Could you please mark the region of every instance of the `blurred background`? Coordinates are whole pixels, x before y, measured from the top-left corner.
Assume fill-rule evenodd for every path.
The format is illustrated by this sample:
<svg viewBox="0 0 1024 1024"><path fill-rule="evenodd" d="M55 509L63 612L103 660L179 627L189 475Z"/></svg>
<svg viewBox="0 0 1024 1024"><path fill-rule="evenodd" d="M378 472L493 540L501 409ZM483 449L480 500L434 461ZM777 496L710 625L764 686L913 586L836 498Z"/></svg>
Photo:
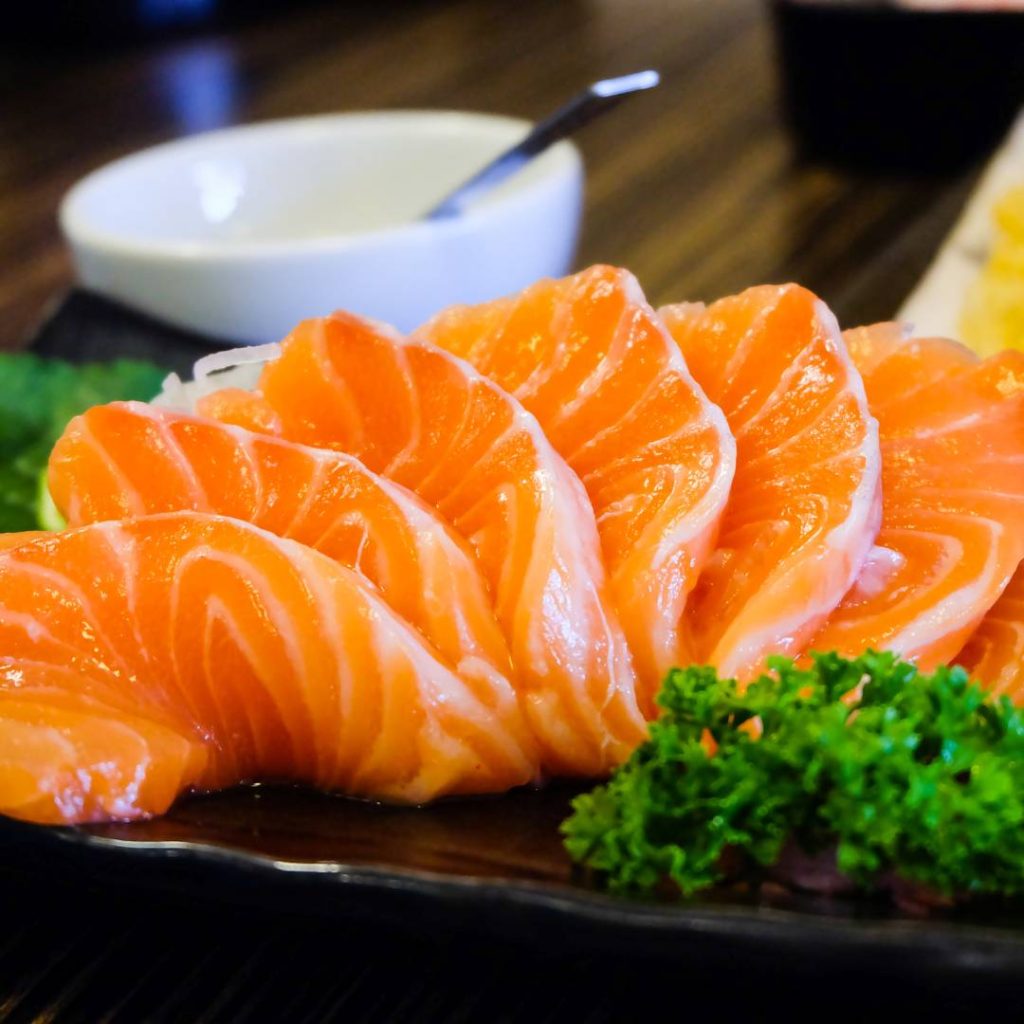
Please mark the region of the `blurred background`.
<svg viewBox="0 0 1024 1024"><path fill-rule="evenodd" d="M310 113L399 107L468 109L538 118L592 79L651 66L663 72L663 86L579 134L589 174L579 264L601 260L628 265L654 300L707 299L762 281L796 279L823 294L846 323L890 316L918 277L968 192L975 171L1008 124L1024 93L1023 14L1009 10L966 12L963 5L743 0L387 0L332 2L286 0L37 0L6 6L0 53L0 347L20 346L70 281L70 265L54 219L60 197L79 176L119 155L169 139L230 124Z"/></svg>

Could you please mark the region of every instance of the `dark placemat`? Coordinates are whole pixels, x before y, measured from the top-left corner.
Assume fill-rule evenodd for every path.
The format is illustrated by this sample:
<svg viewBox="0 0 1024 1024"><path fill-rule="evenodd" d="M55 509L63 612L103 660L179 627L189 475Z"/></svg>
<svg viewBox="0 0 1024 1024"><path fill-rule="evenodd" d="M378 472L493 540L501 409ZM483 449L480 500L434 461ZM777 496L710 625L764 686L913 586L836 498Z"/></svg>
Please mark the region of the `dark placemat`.
<svg viewBox="0 0 1024 1024"><path fill-rule="evenodd" d="M194 361L209 353L229 346L155 320L96 294L74 288L62 298L41 326L29 348L38 354L78 362L101 361L117 357L147 360L190 377Z"/></svg>

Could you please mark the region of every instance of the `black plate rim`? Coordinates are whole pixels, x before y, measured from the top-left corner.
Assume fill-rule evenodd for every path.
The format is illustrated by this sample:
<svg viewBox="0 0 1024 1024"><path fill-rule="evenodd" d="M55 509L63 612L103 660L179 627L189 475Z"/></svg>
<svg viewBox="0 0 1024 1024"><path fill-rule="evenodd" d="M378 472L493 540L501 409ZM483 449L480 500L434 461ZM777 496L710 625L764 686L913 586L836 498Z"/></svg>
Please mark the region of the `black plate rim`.
<svg viewBox="0 0 1024 1024"><path fill-rule="evenodd" d="M44 826L0 818L0 838L27 851L51 852L65 859L83 854L104 859L118 874L145 861L151 865L172 862L222 878L232 874L251 882L269 883L279 892L301 881L322 895L388 896L404 905L443 905L477 913L497 908L579 928L598 929L615 942L642 935L649 940L726 940L770 946L776 954L815 948L823 958L868 955L879 962L902 952L927 961L931 970L951 969L973 975L1024 971L1024 932L970 923L954 923L904 918L864 919L847 916L827 917L764 906L650 903L546 882L456 875L411 868L392 868L329 860L311 861L272 856L213 841L179 840L136 840L96 835L81 827ZM326 908L332 916L343 916L344 910L335 900ZM166 886L181 892L182 886L169 879Z"/></svg>

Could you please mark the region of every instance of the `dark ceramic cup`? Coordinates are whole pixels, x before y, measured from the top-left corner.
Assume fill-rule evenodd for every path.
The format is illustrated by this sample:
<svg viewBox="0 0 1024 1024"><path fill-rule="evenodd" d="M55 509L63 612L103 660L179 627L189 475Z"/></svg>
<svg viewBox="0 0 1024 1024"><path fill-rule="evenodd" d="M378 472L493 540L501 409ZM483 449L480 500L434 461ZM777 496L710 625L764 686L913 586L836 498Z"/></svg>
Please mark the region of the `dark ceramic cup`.
<svg viewBox="0 0 1024 1024"><path fill-rule="evenodd" d="M951 7L932 9L908 6L893 0L770 0L778 43L783 90L788 117L798 142L807 154L854 167L941 172L965 167L994 147L1024 102L1024 11Z"/></svg>

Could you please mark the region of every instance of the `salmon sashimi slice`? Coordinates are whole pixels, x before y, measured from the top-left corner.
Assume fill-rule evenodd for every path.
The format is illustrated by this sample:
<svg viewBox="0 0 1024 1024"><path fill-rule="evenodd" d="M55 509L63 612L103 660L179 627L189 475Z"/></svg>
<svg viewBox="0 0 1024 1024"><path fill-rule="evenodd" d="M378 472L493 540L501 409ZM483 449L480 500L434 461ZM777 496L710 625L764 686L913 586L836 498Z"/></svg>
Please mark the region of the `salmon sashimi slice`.
<svg viewBox="0 0 1024 1024"><path fill-rule="evenodd" d="M1016 704L1024 703L1024 564L1017 570L1001 596L987 613L954 660L968 670L972 677L997 694L1007 696Z"/></svg>
<svg viewBox="0 0 1024 1024"><path fill-rule="evenodd" d="M343 453L306 447L169 410L132 402L94 407L71 422L51 453L48 483L56 504L72 527L103 520L186 510L231 516L310 546L366 576L398 614L422 632L452 670L466 676L511 675L510 656L484 580L469 547L432 510L409 491L371 472L356 459Z"/></svg>
<svg viewBox="0 0 1024 1024"><path fill-rule="evenodd" d="M876 544L858 581L809 646L853 656L868 647L891 649L929 669L953 660L987 610L996 602L1024 556L1024 353L1008 351L983 361L956 343L939 339L909 339L897 324L883 324L846 332L848 348L863 377L870 407L879 421L882 458L883 520Z"/></svg>
<svg viewBox="0 0 1024 1024"><path fill-rule="evenodd" d="M278 435L284 432L280 419L268 403L255 400L254 392L236 387L225 387L210 394L199 396L197 407L204 417L251 431L265 434Z"/></svg>
<svg viewBox="0 0 1024 1024"><path fill-rule="evenodd" d="M46 825L133 818L167 809L178 794L197 784L207 763L207 747L179 730L113 705L98 702L80 691L81 678L56 666L2 658L0 668L0 813Z"/></svg>
<svg viewBox="0 0 1024 1024"><path fill-rule="evenodd" d="M584 483L593 505L616 604L642 679L644 710L652 715L654 695L667 669L693 659L682 642L680 626L686 600L714 544L735 467L735 445L723 416L694 381L681 354L631 274L619 268L596 266L563 280L542 280L517 295L476 306L448 308L415 333L467 360L517 398L538 420L554 446Z"/></svg>
<svg viewBox="0 0 1024 1024"><path fill-rule="evenodd" d="M277 424L276 431L292 441L351 453L373 470L412 490L441 513L471 545L480 564L511 651L515 677L548 773L598 777L626 758L647 733L637 701L633 664L608 588L593 511L580 481L552 448L535 418L504 390L463 361L422 340L403 339L388 328L346 313L302 323L281 346L280 355L266 364L251 400L254 418ZM225 407L216 393L200 401L199 411L210 414ZM234 422L247 415L237 392L228 404Z"/></svg>
<svg viewBox="0 0 1024 1024"><path fill-rule="evenodd" d="M737 469L715 554L704 568L686 612L698 660L715 665L722 675L748 679L760 672L767 654L797 655L851 587L874 542L881 516L880 457L877 423L869 412L862 381L851 361L834 316L819 298L797 285L756 287L708 306L686 304L664 307L660 312L699 384L724 412L737 443Z"/></svg>
<svg viewBox="0 0 1024 1024"><path fill-rule="evenodd" d="M0 562L0 812L37 821L125 819L160 813L186 788L215 789L252 779L288 780L375 798L418 803L447 794L495 792L534 780L537 769L515 692L502 677L466 679L450 669L421 635L394 612L362 576L305 546L226 517L184 512L85 526L2 552Z"/></svg>
<svg viewBox="0 0 1024 1024"><path fill-rule="evenodd" d="M613 266L595 266L560 281L543 280L516 295L475 306L455 306L440 313L415 333L464 359L518 398L538 420L554 446L583 481L593 505L615 604L637 663L644 713L653 716L655 692L668 670L691 659L680 630L685 601L714 545L735 467L735 446L723 416L694 382L679 351L630 272Z"/></svg>
<svg viewBox="0 0 1024 1024"><path fill-rule="evenodd" d="M29 530L25 531L9 533L0 533L0 551L19 546L48 536L46 531Z"/></svg>
<svg viewBox="0 0 1024 1024"><path fill-rule="evenodd" d="M1016 703L1024 702L1024 562L1017 569L1007 588L989 610L962 650L954 659L957 665L963 665L973 677L995 693L1004 693Z"/></svg>

